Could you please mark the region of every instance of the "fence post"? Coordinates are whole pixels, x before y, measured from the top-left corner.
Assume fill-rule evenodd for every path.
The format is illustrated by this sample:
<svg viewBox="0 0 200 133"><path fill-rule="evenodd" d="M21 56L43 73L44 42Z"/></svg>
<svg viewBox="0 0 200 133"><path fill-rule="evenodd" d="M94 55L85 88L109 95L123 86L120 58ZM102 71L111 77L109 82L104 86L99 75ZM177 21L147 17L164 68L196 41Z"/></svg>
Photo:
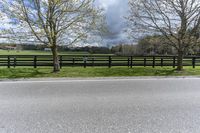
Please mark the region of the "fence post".
<svg viewBox="0 0 200 133"><path fill-rule="evenodd" d="M155 56L153 56L153 62L152 67L155 68Z"/></svg>
<svg viewBox="0 0 200 133"><path fill-rule="evenodd" d="M16 66L16 57L14 55L14 69Z"/></svg>
<svg viewBox="0 0 200 133"><path fill-rule="evenodd" d="M194 57L193 56L192 61L193 68L195 68L196 64L196 58Z"/></svg>
<svg viewBox="0 0 200 133"><path fill-rule="evenodd" d="M62 64L63 66L62 60L63 62L62 57L62 55L60 55L60 69L62 69Z"/></svg>
<svg viewBox="0 0 200 133"><path fill-rule="evenodd" d="M34 56L34 68L37 68L37 56Z"/></svg>
<svg viewBox="0 0 200 133"><path fill-rule="evenodd" d="M175 68L176 64L176 56L174 56L173 59L173 68Z"/></svg>
<svg viewBox="0 0 200 133"><path fill-rule="evenodd" d="M10 56L6 57L8 58L7 65L8 68L10 68Z"/></svg>
<svg viewBox="0 0 200 133"><path fill-rule="evenodd" d="M146 58L144 58L144 67L146 67Z"/></svg>
<svg viewBox="0 0 200 133"><path fill-rule="evenodd" d="M128 61L127 66L130 67L130 58L128 56L128 60L126 61Z"/></svg>
<svg viewBox="0 0 200 133"><path fill-rule="evenodd" d="M113 57L109 56L109 68L113 67L112 66L112 58Z"/></svg>
<svg viewBox="0 0 200 133"><path fill-rule="evenodd" d="M133 68L133 56L131 56L131 68Z"/></svg>
<svg viewBox="0 0 200 133"><path fill-rule="evenodd" d="M75 64L75 58L73 56L72 62L73 68Z"/></svg>
<svg viewBox="0 0 200 133"><path fill-rule="evenodd" d="M163 67L163 58L161 58L161 67Z"/></svg>
<svg viewBox="0 0 200 133"><path fill-rule="evenodd" d="M94 67L94 57L92 57L92 67Z"/></svg>
<svg viewBox="0 0 200 133"><path fill-rule="evenodd" d="M84 62L84 68L88 67L87 66L87 57L85 57L83 58Z"/></svg>

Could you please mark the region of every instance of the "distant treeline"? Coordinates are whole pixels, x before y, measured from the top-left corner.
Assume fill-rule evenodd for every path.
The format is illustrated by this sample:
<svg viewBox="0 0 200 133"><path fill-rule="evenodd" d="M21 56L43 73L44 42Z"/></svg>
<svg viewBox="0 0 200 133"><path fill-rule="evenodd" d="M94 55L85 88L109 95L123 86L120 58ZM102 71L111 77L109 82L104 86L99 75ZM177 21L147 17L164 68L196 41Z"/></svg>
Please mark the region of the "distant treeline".
<svg viewBox="0 0 200 133"><path fill-rule="evenodd" d="M110 48L106 47L99 47L93 46L77 47L72 47L62 46L58 46L58 51L63 51L78 52L88 52L92 54L111 54L111 52ZM10 47L15 47L17 51L18 50L39 50L41 51L50 50L49 48L44 45L35 45L27 44L29 45L25 44L0 44L0 49L4 49L4 50L8 49L8 45Z"/></svg>
<svg viewBox="0 0 200 133"><path fill-rule="evenodd" d="M163 38L163 36L158 35L154 35L152 36L147 36L139 40L137 45L123 44L116 45L111 47L112 48L104 47L89 46L81 47L74 47L62 46L58 46L58 51L62 51L81 52L87 52L93 54L113 54L121 56L128 56L137 55L141 56L150 55L175 55L177 54L177 50L176 50L171 46L167 44L165 44L166 42L165 38ZM50 50L44 45L34 45L28 44L30 45L24 44L17 45L13 44L1 44L0 47L0 49L5 49L7 45L8 46L12 47L16 47L16 50L41 50L39 51ZM188 51L185 55L200 55L200 44L194 47L190 47Z"/></svg>
<svg viewBox="0 0 200 133"><path fill-rule="evenodd" d="M141 56L150 55L177 55L177 50L168 43L170 42L167 42L167 39L160 35L153 35L151 36L147 36L139 40L137 45L128 45L122 44L114 46L111 48L111 52L116 54L119 55L129 56L130 55L137 55ZM189 47L187 52L185 52L185 55L200 55L200 44L196 44L191 47Z"/></svg>

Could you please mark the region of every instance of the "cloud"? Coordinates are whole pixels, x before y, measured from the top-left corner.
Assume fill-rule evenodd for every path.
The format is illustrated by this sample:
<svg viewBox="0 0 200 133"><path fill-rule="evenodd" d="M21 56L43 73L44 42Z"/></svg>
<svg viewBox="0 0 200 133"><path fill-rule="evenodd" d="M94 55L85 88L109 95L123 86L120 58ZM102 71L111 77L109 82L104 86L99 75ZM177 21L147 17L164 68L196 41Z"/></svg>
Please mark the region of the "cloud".
<svg viewBox="0 0 200 133"><path fill-rule="evenodd" d="M116 0L96 0L97 5L99 5L105 9L106 10L108 10L109 6L111 6L116 3Z"/></svg>
<svg viewBox="0 0 200 133"><path fill-rule="evenodd" d="M110 32L107 36L103 38L107 45L117 44L123 42L128 42L127 38L128 38L124 32L124 30L126 27L126 20L123 18L127 15L128 9L128 0L96 0L96 5L100 6L100 7L104 8L106 14L106 19L108 26L108 28ZM10 22L9 18L4 18L2 24L3 22L3 26L1 26L1 28L8 28L13 26L8 23Z"/></svg>
<svg viewBox="0 0 200 133"><path fill-rule="evenodd" d="M127 42L127 37L124 32L124 29L126 26L124 17L127 15L128 9L128 0L97 0L97 4L101 7L103 7L105 10L108 27L111 33L111 34L106 37L108 43L112 43Z"/></svg>
<svg viewBox="0 0 200 133"><path fill-rule="evenodd" d="M9 23L11 22L10 18L7 17L4 13L0 12L0 18L1 16L0 22L1 26L0 27L2 29L7 29L13 26Z"/></svg>

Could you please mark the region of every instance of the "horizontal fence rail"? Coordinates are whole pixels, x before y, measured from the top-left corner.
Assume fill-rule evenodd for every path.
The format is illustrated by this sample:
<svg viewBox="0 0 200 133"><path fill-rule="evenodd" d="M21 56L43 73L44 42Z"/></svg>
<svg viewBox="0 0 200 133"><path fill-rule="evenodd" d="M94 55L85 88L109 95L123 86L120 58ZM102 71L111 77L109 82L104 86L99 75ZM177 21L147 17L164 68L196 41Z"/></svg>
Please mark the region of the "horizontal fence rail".
<svg viewBox="0 0 200 133"><path fill-rule="evenodd" d="M110 68L113 66L126 66L132 68L135 66L142 66L147 67L145 66L150 66L154 67L159 66L163 67L164 66L171 66L175 68L177 65L177 56L108 56L102 55L104 56L98 55L99 56L87 55L59 55L60 65L61 69L62 67L71 66L81 66L86 68L88 66L106 66ZM0 55L0 66L5 66L9 68L13 67L22 66L31 66L35 68L42 66L53 66L53 59L51 55ZM194 69L196 66L200 66L200 56L186 56L188 57L184 57L183 64L185 66L192 66Z"/></svg>

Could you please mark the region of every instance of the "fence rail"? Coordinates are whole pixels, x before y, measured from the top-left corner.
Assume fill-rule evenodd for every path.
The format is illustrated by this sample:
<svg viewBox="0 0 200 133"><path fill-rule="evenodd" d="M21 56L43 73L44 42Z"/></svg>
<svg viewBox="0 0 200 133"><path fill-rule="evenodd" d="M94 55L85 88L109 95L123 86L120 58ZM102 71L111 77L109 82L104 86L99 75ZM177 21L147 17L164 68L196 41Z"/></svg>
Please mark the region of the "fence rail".
<svg viewBox="0 0 200 133"><path fill-rule="evenodd" d="M131 68L135 66L142 66L147 67L145 66L150 66L154 67L159 66L163 67L164 66L171 66L175 68L177 65L177 56L111 56L101 55L97 56L89 55L59 55L60 63L60 67L73 66L81 66L85 67L90 66L106 66L110 68L113 66L126 66ZM35 68L42 66L53 66L53 62L52 57L51 55L0 55L0 66L5 66L9 68L11 67L24 66L31 66ZM183 64L185 66L192 66L194 69L196 66L200 66L200 56L186 56L188 57L184 57Z"/></svg>

